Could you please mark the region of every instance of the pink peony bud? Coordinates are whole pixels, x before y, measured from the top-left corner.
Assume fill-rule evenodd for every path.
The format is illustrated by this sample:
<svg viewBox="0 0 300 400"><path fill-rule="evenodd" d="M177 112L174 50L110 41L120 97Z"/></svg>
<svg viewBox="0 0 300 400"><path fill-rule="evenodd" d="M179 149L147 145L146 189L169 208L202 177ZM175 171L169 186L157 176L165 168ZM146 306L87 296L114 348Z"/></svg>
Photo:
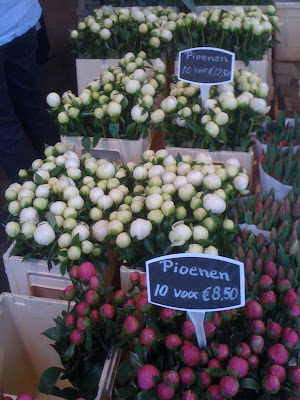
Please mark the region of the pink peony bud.
<svg viewBox="0 0 300 400"><path fill-rule="evenodd" d="M130 282L132 286L135 286L139 284L140 280L140 276L139 272L135 271L130 274Z"/></svg>
<svg viewBox="0 0 300 400"><path fill-rule="evenodd" d="M262 336L258 335L253 335L250 339L250 346L253 352L257 354L262 354L264 350L264 340Z"/></svg>
<svg viewBox="0 0 300 400"><path fill-rule="evenodd" d="M132 335L136 334L139 330L140 329L140 325L138 321L135 317L131 316L127 316L123 323L123 331L128 335Z"/></svg>
<svg viewBox="0 0 300 400"><path fill-rule="evenodd" d="M249 369L249 365L247 361L240 357L234 357L229 360L228 367L227 367L230 374L231 374L237 378L244 378L248 375Z"/></svg>
<svg viewBox="0 0 300 400"><path fill-rule="evenodd" d="M78 277L81 281L88 282L91 278L91 277L95 276L97 272L96 269L92 263L88 262L85 262L81 264L78 269Z"/></svg>
<svg viewBox="0 0 300 400"><path fill-rule="evenodd" d="M212 385L207 388L207 396L209 400L223 400L226 398L221 394L219 385L215 384L216 385Z"/></svg>
<svg viewBox="0 0 300 400"><path fill-rule="evenodd" d="M66 329L73 330L75 328L76 324L76 319L75 315L71 314L70 314L66 316L65 321L65 326L68 328Z"/></svg>
<svg viewBox="0 0 300 400"><path fill-rule="evenodd" d="M224 376L226 377L222 377L219 383L220 390L221 394L225 395L227 397L232 397L236 395L238 393L239 389L239 385L238 381L234 378L230 376Z"/></svg>
<svg viewBox="0 0 300 400"><path fill-rule="evenodd" d="M263 335L265 332L266 328L264 322L260 320L252 320L251 325L251 329L253 333L259 335Z"/></svg>
<svg viewBox="0 0 300 400"><path fill-rule="evenodd" d="M181 400L198 400L198 396L193 392L190 390L188 390L184 392L181 398Z"/></svg>
<svg viewBox="0 0 300 400"><path fill-rule="evenodd" d="M157 387L157 395L159 400L171 400L173 397L175 392L173 388L169 386L164 383L160 383Z"/></svg>
<svg viewBox="0 0 300 400"><path fill-rule="evenodd" d="M237 345L236 344L235 350L236 354L241 357L245 359L247 359L251 354L251 350L248 344L243 342L242 342Z"/></svg>
<svg viewBox="0 0 300 400"><path fill-rule="evenodd" d="M183 385L188 386L190 386L195 383L197 378L192 368L189 367L185 367L180 370L179 371L180 381Z"/></svg>
<svg viewBox="0 0 300 400"><path fill-rule="evenodd" d="M190 343L183 345L180 351L180 356L183 362L187 365L192 367L198 364L200 360L200 353L199 348Z"/></svg>
<svg viewBox="0 0 300 400"><path fill-rule="evenodd" d="M289 356L288 352L285 347L281 344L276 344L272 346L271 347L268 352L269 357L272 362L276 364L283 365L286 363L287 363Z"/></svg>
<svg viewBox="0 0 300 400"><path fill-rule="evenodd" d="M178 387L180 382L180 377L178 373L172 370L168 371L166 371L163 373L163 377L162 379L165 384L174 388Z"/></svg>
<svg viewBox="0 0 300 400"><path fill-rule="evenodd" d="M263 380L263 386L266 392L271 394L275 394L279 392L280 388L280 382L277 376L271 375L267 375Z"/></svg>
<svg viewBox="0 0 300 400"><path fill-rule="evenodd" d="M154 366L150 364L146 364L141 367L137 372L138 383L139 387L143 390L150 390L155 387L155 382L153 378L155 376L159 377L160 375L158 369Z"/></svg>
<svg viewBox="0 0 300 400"><path fill-rule="evenodd" d="M150 328L144 328L140 333L140 341L143 346L151 346L154 342L156 338L156 335L154 330Z"/></svg>
<svg viewBox="0 0 300 400"><path fill-rule="evenodd" d="M247 303L245 309L246 309L246 313L249 319L259 319L261 318L263 313L263 309L261 305L257 302L255 301L251 301Z"/></svg>
<svg viewBox="0 0 300 400"><path fill-rule="evenodd" d="M282 334L282 328L278 323L274 322L270 322L267 326L266 333L268 337L272 339L279 340Z"/></svg>
<svg viewBox="0 0 300 400"><path fill-rule="evenodd" d="M247 360L248 363L251 368L254 369L258 368L259 364L259 360L257 356L255 355L251 355Z"/></svg>
<svg viewBox="0 0 300 400"><path fill-rule="evenodd" d="M173 309L165 308L161 311L160 317L162 321L168 323L174 320L175 312Z"/></svg>
<svg viewBox="0 0 300 400"><path fill-rule="evenodd" d="M188 339L192 338L194 336L195 332L195 328L192 322L193 321L188 320L184 322L182 328L182 332L185 338Z"/></svg>
<svg viewBox="0 0 300 400"><path fill-rule="evenodd" d="M86 302L82 302L78 304L75 309L77 314L81 316L85 316L89 314L90 312L90 307L88 303Z"/></svg>
<svg viewBox="0 0 300 400"><path fill-rule="evenodd" d="M270 366L267 372L267 375L273 375L277 377L279 379L280 383L284 383L283 382L286 378L286 373L285 368L280 365L276 364L274 364Z"/></svg>
<svg viewBox="0 0 300 400"><path fill-rule="evenodd" d="M166 337L165 342L165 344L168 349L169 350L173 351L177 350L178 347L182 345L182 342L179 336L175 334L170 334Z"/></svg>
<svg viewBox="0 0 300 400"><path fill-rule="evenodd" d="M296 332L290 328L288 327L286 328L285 328L282 335L283 343L288 350L290 350L294 349L297 344L299 340L299 338Z"/></svg>

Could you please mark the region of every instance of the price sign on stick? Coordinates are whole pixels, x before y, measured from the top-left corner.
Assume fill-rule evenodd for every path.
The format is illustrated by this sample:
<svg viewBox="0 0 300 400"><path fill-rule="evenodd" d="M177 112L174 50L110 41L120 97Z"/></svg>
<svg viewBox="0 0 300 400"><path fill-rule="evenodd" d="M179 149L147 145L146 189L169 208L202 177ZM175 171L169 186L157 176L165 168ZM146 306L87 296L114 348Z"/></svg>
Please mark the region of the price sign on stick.
<svg viewBox="0 0 300 400"><path fill-rule="evenodd" d="M181 253L155 258L146 262L147 283L148 293L148 301L153 304L178 310L183 310L188 312L192 321L195 325L199 347L206 347L206 341L203 324L205 312L219 311L238 308L245 306L245 291L244 264L235 260L223 257L203 254Z"/></svg>
<svg viewBox="0 0 300 400"><path fill-rule="evenodd" d="M198 48L192 48L179 52L178 63L178 79L186 82L200 85L202 100L202 106L208 97L210 86L226 83L233 81L234 77L235 54L226 50L208 47L200 47Z"/></svg>

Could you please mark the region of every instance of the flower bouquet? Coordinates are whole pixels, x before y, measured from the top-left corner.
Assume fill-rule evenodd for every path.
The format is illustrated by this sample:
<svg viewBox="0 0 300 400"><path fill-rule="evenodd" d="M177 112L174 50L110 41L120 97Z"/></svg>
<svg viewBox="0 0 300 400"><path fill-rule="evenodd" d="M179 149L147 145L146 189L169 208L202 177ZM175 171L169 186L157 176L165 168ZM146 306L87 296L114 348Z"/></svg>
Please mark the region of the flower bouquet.
<svg viewBox="0 0 300 400"><path fill-rule="evenodd" d="M127 8L116 9L112 7L102 7L104 8L95 9L92 14L85 18L85 21L78 24L78 30L71 31L70 36L76 47L75 51L80 58L91 59L113 58L120 59L129 51L135 53L144 50L147 54L148 58L154 58L161 57L163 52L170 53L170 43L174 37L172 33L176 27L175 21L178 15L171 10L160 7L141 8L135 7L131 10Z"/></svg>
<svg viewBox="0 0 300 400"><path fill-rule="evenodd" d="M263 151L266 154L268 142L278 146L281 145L283 151L287 151L290 146L293 146L293 150L295 153L300 146L300 131L298 115L294 111L294 119L286 119L286 114L283 110L279 115L276 121L269 120L264 126L258 127L256 134L256 143L255 141L257 159L259 159Z"/></svg>
<svg viewBox="0 0 300 400"><path fill-rule="evenodd" d="M274 6L270 5L263 11L255 6L250 7L248 11L241 7L235 7L227 12L225 10L215 9L208 11L204 11L198 15L191 14L180 14L176 22L177 28L174 34L174 39L175 49L179 51L190 48L199 47L215 47L224 49L234 52L237 60L242 60L247 66L250 60L261 60L268 49L274 47L276 41L271 39L273 31L277 29L278 22L278 18L275 14L276 10Z"/></svg>
<svg viewBox="0 0 300 400"><path fill-rule="evenodd" d="M282 198L293 188L300 189L300 148L294 153L292 144L288 150L283 151L281 144L279 147L270 143L267 146L267 150L266 154L262 154L259 160L259 169L262 191L270 191L273 186L274 188L276 198Z"/></svg>
<svg viewBox="0 0 300 400"><path fill-rule="evenodd" d="M267 239L276 242L279 234L284 227L289 236L292 234L291 227L296 231L300 221L300 193L292 189L282 201L276 200L274 194L274 189L272 189L270 193L261 193L246 199L240 197L231 210L230 217L234 220L235 224L239 224L241 228L244 228L255 233L261 232Z"/></svg>
<svg viewBox="0 0 300 400"><path fill-rule="evenodd" d="M152 66L148 68L145 64L145 53L141 52L136 56L132 53L127 53L124 58L120 60L120 67L111 66L107 71L101 73L100 79L89 83L87 88L82 91L77 97L69 91L64 93L62 97L55 93L50 93L47 97L48 104L51 108L50 113L57 118L63 142L74 144L75 148L80 155L83 149L89 151L92 146L95 150L99 142L98 149L118 151L120 162L134 161L141 162L141 156L146 145L141 138L148 139L150 123L150 113L155 110L158 95L163 92L165 83L165 64L159 59L154 60ZM147 70L151 70L152 75L147 75ZM63 138L67 136L73 138Z"/></svg>
<svg viewBox="0 0 300 400"><path fill-rule="evenodd" d="M238 399L263 398L277 399L285 397L290 398L299 396L300 368L293 364L294 358L299 353L299 318L300 314L299 297L294 288L297 282L284 279L277 281L271 273L277 270L276 266L272 271L269 266L261 278L244 308L206 314L206 319L204 323L207 345L206 349L199 349L195 336L195 329L186 312L181 312L149 304L147 298L147 290L143 276L132 275L132 283L140 286L140 298L137 303L133 302L132 313L123 321L123 331L126 336L120 343L129 355L128 359L119 366L118 377L118 385L116 393L118 399L152 399L162 400L181 399L185 400L234 398Z"/></svg>

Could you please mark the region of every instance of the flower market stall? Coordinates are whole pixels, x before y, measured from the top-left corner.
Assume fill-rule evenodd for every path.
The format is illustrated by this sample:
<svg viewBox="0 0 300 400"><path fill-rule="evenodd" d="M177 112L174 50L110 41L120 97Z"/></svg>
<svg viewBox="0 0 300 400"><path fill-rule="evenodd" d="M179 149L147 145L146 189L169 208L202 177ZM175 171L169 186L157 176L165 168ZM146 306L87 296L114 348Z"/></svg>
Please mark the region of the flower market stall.
<svg viewBox="0 0 300 400"><path fill-rule="evenodd" d="M300 398L300 129L297 112L289 119L285 110L277 113L272 107L272 74L266 56L276 44L271 35L281 27L272 1L230 1L196 2L197 13L168 8L175 2L168 1L165 7L100 3L69 35L77 53L78 92L48 93L47 100L50 113L60 130L61 140L54 146L45 146L44 157L34 161L28 170L20 169L18 182L10 184L5 193L8 216L5 228L9 244L4 260L11 291L0 296L0 400L19 395L18 400L48 399L91 400L221 400L226 399L295 400ZM203 59L189 66L193 78L184 79L180 65L174 69L172 63L181 50L200 50L204 48L233 52L232 68L218 67L219 57L210 60L214 66L204 69ZM264 71L253 68L255 62L268 64ZM10 378L15 370L19 377L14 381Z"/></svg>

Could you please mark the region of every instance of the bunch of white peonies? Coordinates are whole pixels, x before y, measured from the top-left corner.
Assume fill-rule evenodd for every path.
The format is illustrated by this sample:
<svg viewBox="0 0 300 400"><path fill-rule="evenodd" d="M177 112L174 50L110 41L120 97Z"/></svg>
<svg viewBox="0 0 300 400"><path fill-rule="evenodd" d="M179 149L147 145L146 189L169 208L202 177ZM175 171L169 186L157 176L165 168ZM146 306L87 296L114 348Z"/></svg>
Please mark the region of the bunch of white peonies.
<svg viewBox="0 0 300 400"><path fill-rule="evenodd" d="M65 92L61 97L56 93L50 93L47 97L47 103L51 108L50 112L57 120L62 135L75 136L79 134L83 137L82 143L85 149L89 151L91 143L90 137L93 137L92 144L95 148L100 138L112 138L136 140L141 137L147 137L150 124L150 115L156 108L157 97L162 91L166 82L165 72L166 66L159 58L153 60L152 65L147 64L146 53L140 52L136 56L130 52L125 55L119 62L119 67L110 66L107 71L101 73L100 79L90 82L87 87L77 97L70 91Z"/></svg>
<svg viewBox="0 0 300 400"><path fill-rule="evenodd" d="M250 60L261 60L269 48L274 46L272 39L272 34L277 28L279 21L276 15L276 10L274 6L270 5L263 10L256 6L245 8L240 6L234 7L228 11L223 9L216 8L204 11L199 14L190 13L186 14L182 13L179 14L176 22L177 29L174 33L174 42L175 48L179 51L186 48L203 47L207 46L221 48L236 53L236 60L243 60L247 65Z"/></svg>
<svg viewBox="0 0 300 400"><path fill-rule="evenodd" d="M268 94L268 85L262 81L258 74L247 71L235 71L235 82L222 84L211 88L209 98L202 109L199 86L181 81L171 85L171 94L161 102L159 109L152 112L151 116L153 123L157 124L162 130L168 133L167 141L173 146L180 147L208 148L212 151L217 150L238 150L247 151L252 144L251 134L255 129L255 124L261 123L270 109L265 99Z"/></svg>
<svg viewBox="0 0 300 400"><path fill-rule="evenodd" d="M57 143L54 147L50 146L45 149L46 160L39 159L34 161L29 171L21 170L20 175L24 181L23 185L16 183L10 185L5 194L11 221L6 224L6 231L9 237L16 240L14 254L25 256L29 250L32 257L45 258L56 263L60 261L66 266L93 258L99 262L105 254L107 245L112 244L123 260L134 266L143 266L143 261L157 255L178 251L201 252L212 254L224 254L224 245L234 233L234 224L227 216L228 205L236 195L248 193L249 178L236 159L230 159L223 165L214 165L208 153L199 153L194 161L189 155L175 158L169 154L167 150L144 151L142 164L129 163L122 166L103 159L96 160L90 153L86 153L80 158L61 143Z"/></svg>
<svg viewBox="0 0 300 400"><path fill-rule="evenodd" d="M77 30L71 31L70 36L72 40L76 43L77 52L80 58L121 58L124 54L124 50L129 51L136 52L143 49L150 58L160 57L163 51L170 51L170 43L173 39L173 33L176 28L176 24L177 14L168 8L156 7L138 8L140 7L124 8L115 8L105 6L96 10L90 15L85 18L84 22L79 22Z"/></svg>

